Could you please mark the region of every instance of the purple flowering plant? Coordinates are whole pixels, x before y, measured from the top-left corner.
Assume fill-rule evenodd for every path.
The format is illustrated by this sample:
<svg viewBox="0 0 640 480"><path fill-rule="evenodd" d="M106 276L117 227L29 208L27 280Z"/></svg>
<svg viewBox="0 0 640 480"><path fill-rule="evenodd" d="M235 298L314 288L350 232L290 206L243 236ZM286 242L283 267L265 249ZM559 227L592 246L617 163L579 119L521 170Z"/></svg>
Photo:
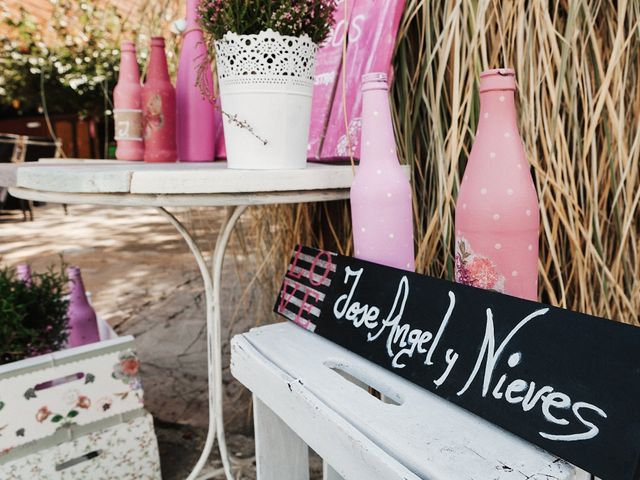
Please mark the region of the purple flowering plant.
<svg viewBox="0 0 640 480"><path fill-rule="evenodd" d="M199 21L204 31L214 40L220 39L229 31L240 35L245 34L255 34L268 29L275 31L283 35L294 36L308 35L315 44L320 44L328 35L333 23L333 16L336 6L336 0L201 0L198 7Z"/></svg>
<svg viewBox="0 0 640 480"><path fill-rule="evenodd" d="M17 278L14 268L0 267L0 365L30 357L58 351L64 348L68 335L68 321L67 278L64 272L65 265L61 264L59 272L51 268L43 273L33 273L31 283L27 284Z"/></svg>

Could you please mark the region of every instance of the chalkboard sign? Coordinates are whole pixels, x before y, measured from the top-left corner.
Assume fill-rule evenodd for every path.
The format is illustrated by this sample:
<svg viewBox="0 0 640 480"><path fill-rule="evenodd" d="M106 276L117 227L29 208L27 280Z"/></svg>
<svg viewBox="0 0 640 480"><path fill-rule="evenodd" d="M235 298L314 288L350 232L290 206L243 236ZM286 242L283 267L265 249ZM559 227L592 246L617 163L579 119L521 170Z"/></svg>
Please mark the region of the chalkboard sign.
<svg viewBox="0 0 640 480"><path fill-rule="evenodd" d="M344 347L493 423L606 480L640 480L640 328L517 298L375 264L307 247L296 248L275 305L275 311L303 327Z"/></svg>

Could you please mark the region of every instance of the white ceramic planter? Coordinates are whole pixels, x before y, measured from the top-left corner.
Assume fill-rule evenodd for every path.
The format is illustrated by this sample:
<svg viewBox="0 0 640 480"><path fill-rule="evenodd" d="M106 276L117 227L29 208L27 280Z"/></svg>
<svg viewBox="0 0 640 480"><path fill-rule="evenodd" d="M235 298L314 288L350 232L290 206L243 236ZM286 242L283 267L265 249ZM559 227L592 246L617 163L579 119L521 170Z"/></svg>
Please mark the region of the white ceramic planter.
<svg viewBox="0 0 640 480"><path fill-rule="evenodd" d="M215 42L217 66L228 166L235 169L300 169L306 166L307 149L310 121L316 46L308 36L297 37L285 36L271 30L267 30L255 35L239 35L229 32L220 40Z"/></svg>

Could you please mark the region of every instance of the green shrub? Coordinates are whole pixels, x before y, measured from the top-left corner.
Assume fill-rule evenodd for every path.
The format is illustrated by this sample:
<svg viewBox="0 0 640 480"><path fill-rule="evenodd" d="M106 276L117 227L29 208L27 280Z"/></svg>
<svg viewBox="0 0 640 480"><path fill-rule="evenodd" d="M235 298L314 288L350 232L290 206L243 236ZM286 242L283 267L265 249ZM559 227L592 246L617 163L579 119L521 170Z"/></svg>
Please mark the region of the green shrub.
<svg viewBox="0 0 640 480"><path fill-rule="evenodd" d="M16 278L14 269L4 268L0 270L0 364L11 362L29 357L53 352L62 349L68 337L68 328L66 288L67 280L62 267L59 273L51 269L44 273L33 273L30 287Z"/></svg>

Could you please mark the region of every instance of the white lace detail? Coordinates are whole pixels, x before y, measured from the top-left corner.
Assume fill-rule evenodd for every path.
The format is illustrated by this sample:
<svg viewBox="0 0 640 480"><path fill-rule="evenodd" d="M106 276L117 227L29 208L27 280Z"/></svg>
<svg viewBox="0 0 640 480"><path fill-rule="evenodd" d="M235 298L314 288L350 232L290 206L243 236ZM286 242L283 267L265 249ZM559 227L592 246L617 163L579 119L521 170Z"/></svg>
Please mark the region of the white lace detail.
<svg viewBox="0 0 640 480"><path fill-rule="evenodd" d="M299 86L306 86L313 83L314 76L315 56L318 47L306 34L300 37L286 36L269 29L258 34L246 35L238 35L228 31L222 39L215 42L217 70L220 81L230 85L236 85L262 83L272 85L295 84Z"/></svg>

